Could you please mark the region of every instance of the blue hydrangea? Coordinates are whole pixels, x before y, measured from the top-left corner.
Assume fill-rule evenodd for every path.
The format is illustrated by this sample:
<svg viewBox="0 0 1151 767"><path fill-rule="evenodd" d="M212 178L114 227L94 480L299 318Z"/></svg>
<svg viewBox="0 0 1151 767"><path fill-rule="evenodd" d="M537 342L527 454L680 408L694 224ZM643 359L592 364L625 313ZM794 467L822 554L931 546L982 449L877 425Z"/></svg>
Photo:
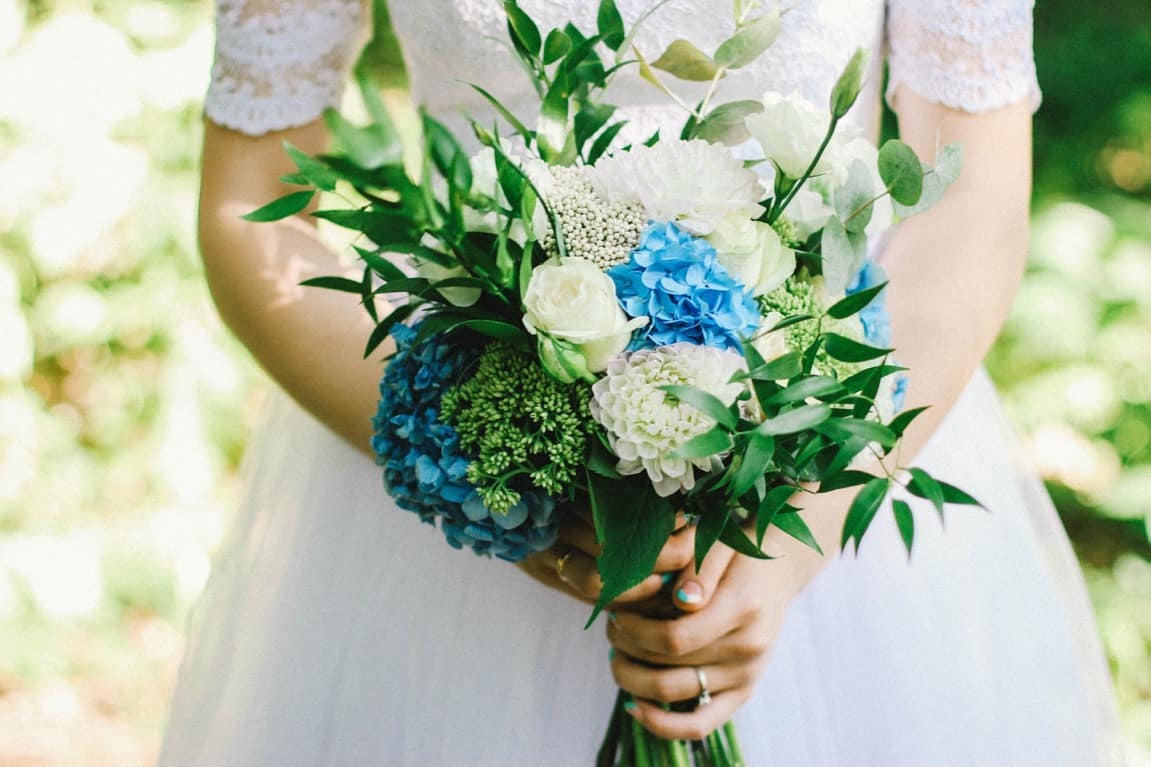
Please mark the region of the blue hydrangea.
<svg viewBox="0 0 1151 767"><path fill-rule="evenodd" d="M521 501L506 515L492 515L465 476L471 459L461 452L459 435L454 428L438 420L443 394L458 382L482 352L479 344L459 344L434 335L415 344L418 329L399 324L391 331L399 349L387 366L380 384L380 400L373 424L372 447L383 470L385 488L399 507L417 514L426 523L434 525L438 519L449 544L455 548L470 548L479 554L515 562L554 544L558 529L555 500L540 492L524 492Z"/></svg>
<svg viewBox="0 0 1151 767"><path fill-rule="evenodd" d="M648 316L650 320L633 344L633 348L663 346L681 342L737 350L741 349L741 339L755 335L760 319L758 307L750 291L719 263L715 249L707 241L693 236L673 223L650 222L645 229L638 247L632 251L629 261L608 271L616 286L621 306L631 317Z"/></svg>
<svg viewBox="0 0 1151 767"><path fill-rule="evenodd" d="M865 338L869 344L883 348L890 348L892 340L890 318L886 303L886 290L881 293L865 308L858 315L863 328ZM882 267L868 259L846 290L848 295L871 288L886 281L888 277Z"/></svg>

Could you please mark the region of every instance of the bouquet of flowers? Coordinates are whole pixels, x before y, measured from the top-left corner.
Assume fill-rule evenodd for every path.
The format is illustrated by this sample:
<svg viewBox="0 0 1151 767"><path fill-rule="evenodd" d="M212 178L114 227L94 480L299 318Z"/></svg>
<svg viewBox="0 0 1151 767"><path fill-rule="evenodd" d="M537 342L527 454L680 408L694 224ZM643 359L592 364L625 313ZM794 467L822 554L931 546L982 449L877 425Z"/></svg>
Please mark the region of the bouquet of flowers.
<svg viewBox="0 0 1151 767"><path fill-rule="evenodd" d="M479 86L503 124L471 124L480 149L471 155L442 123L422 112L417 163L406 162L399 131L368 80L360 82L373 121L363 128L330 111L326 119L340 151L316 158L287 147L298 169L284 180L304 187L248 215L249 220L274 220L303 211L318 191L337 191L354 205L312 214L363 235L355 249L364 266L362 279L323 276L305 284L356 294L376 323L365 357L391 335L397 348L383 375L373 446L396 505L439 527L450 545L515 562L553 545L565 502L590 507L603 553L597 561L604 588L587 624L608 604L649 575L681 509L694 522L697 566L717 541L759 559L764 535L772 526L820 550L792 497L858 486L840 541L858 546L894 484L931 501L942 512L945 503L974 504L970 496L920 470L886 465L902 434L923 409L900 412L905 370L893 362L882 269L867 258L869 237L934 203L959 173L960 148L946 147L929 167L898 139L877 148L843 120L860 92L867 55L853 55L822 110L797 94L766 93L761 101L712 102L716 84L761 56L779 33L780 12L752 0L736 0L732 36L710 54L681 39L650 61L632 44L636 30L655 7L627 29L612 0L601 0L594 35L568 25L543 32L514 0L504 0L509 37L541 101L533 129ZM621 694L600 757L603 765L733 765L743 763L730 725L699 744L669 743L656 739L623 714ZM626 123L603 97L610 81L629 66L685 108L681 134L624 145L620 135ZM707 96L692 107L665 82L666 77L711 83ZM908 503L893 501L895 520L910 551L915 525ZM380 294L402 298L385 317L376 313ZM740 144L754 148L759 159L742 162L728 148ZM405 255L408 269L389 259Z"/></svg>

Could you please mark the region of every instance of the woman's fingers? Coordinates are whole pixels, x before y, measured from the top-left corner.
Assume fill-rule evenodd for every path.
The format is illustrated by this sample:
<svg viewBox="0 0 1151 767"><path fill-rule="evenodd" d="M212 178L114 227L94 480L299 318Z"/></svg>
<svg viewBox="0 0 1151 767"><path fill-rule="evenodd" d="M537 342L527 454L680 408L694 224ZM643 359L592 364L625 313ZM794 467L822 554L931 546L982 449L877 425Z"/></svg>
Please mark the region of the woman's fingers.
<svg viewBox="0 0 1151 767"><path fill-rule="evenodd" d="M692 712L679 712L667 711L659 705L648 700L638 699L625 706L625 710L636 719L650 732L664 739L701 740L724 725L751 696L753 688L750 684L713 695L710 704L699 706Z"/></svg>
<svg viewBox="0 0 1151 767"><path fill-rule="evenodd" d="M691 525L684 525L671 535L661 550L654 568L654 572L674 572L683 570L691 565L694 557L695 535L695 527Z"/></svg>
<svg viewBox="0 0 1151 767"><path fill-rule="evenodd" d="M638 657L658 657L670 662L698 651L745 624L756 610L755 599L742 597L740 590L733 585L717 590L707 610L686 614L670 620L648 617L639 613L621 612L614 614L609 622L609 637L614 645Z"/></svg>
<svg viewBox="0 0 1151 767"><path fill-rule="evenodd" d="M707 554L697 574L693 563L681 572L673 590L673 598L677 607L686 612L698 612L708 605L716 592L720 581L726 572L731 561L736 552L726 545L717 543Z"/></svg>
<svg viewBox="0 0 1151 767"><path fill-rule="evenodd" d="M697 666L655 667L639 662L623 653L615 652L611 665L613 676L619 687L636 697L662 703L672 703L697 699L703 692L699 671L703 672L707 690L712 695L755 682L760 664L701 664Z"/></svg>

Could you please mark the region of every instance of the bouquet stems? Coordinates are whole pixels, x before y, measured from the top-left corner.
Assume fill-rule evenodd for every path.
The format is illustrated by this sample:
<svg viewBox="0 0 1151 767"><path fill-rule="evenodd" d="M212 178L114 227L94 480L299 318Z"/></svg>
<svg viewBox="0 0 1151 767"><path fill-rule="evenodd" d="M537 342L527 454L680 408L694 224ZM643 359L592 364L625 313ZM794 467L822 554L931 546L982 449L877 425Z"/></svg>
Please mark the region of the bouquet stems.
<svg viewBox="0 0 1151 767"><path fill-rule="evenodd" d="M631 696L621 690L617 696L607 731L596 760L596 767L746 767L739 745L733 723L729 722L699 741L665 740L650 733L624 709Z"/></svg>

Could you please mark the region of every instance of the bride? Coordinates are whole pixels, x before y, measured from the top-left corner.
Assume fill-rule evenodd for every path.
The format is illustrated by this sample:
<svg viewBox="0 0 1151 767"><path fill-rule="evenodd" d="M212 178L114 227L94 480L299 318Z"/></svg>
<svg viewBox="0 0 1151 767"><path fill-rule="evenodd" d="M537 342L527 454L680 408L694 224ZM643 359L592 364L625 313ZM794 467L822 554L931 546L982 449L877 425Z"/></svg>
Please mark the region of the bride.
<svg viewBox="0 0 1151 767"><path fill-rule="evenodd" d="M1109 684L1076 563L1043 488L1016 458L1015 442L980 362L1005 318L1022 273L1027 242L1031 114L1039 99L1031 57L1031 0L828 0L792 0L776 46L725 85L727 98L758 98L764 90L797 91L820 103L853 49L887 50L887 100L898 115L901 136L924 158L951 141L965 146L963 177L933 211L901 224L880 255L891 278L889 303L900 359L914 371L910 403L935 406L908 434L904 454L981 499L991 512L952 510L943 529L920 507L916 554L909 563L893 523L877 523L857 557L818 557L788 539L767 539L773 562L713 555L698 575L686 566L690 529L672 538L657 569L671 571L679 618L658 620L620 605L605 629L579 630L598 586L586 530L572 522L563 548L534 557L520 569L455 551L386 498L369 446L381 364L359 358L369 320L345 295L296 287L301 280L341 269L306 217L253 226L238 217L284 192L276 179L289 170L283 141L315 154L326 147L321 110L339 102L347 72L371 29L366 0L218 0L217 58L206 106L200 232L206 272L220 314L279 385L246 463L247 493L192 625L160 762L163 767L301 767L591 765L618 684L636 697L631 714L664 737L696 737L735 715L748 763L754 767L1116 765L1122 762ZM460 130L464 110L480 117L484 105L464 82L479 81L521 114L533 106L507 47L501 4L496 0L396 0L389 10L403 48L416 100ZM730 0L670 0L644 25L636 44L654 55L679 35L712 48L729 33ZM683 120L658 92L632 75L613 91L639 137ZM521 0L526 11L550 26L569 17L583 29L595 28L595 1ZM878 129L882 57L875 54L866 90L848 118L874 138ZM835 493L809 502L824 547L831 550L847 504ZM657 703L700 697L705 686L713 701L691 713L667 713ZM648 0L621 0L624 17L634 21ZM639 600L661 587L655 575L626 597Z"/></svg>

